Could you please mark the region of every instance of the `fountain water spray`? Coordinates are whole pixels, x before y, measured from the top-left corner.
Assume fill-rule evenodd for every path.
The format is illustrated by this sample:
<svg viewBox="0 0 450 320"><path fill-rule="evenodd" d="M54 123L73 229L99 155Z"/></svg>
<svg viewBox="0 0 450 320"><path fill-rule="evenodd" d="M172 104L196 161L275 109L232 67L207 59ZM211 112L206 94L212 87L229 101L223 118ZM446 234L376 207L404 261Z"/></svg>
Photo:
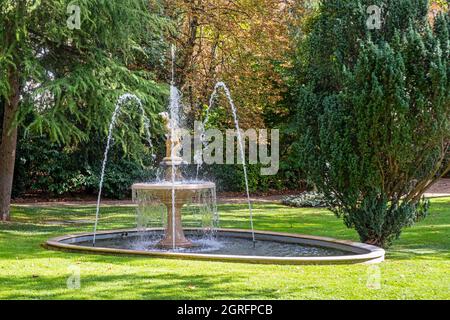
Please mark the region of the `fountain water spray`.
<svg viewBox="0 0 450 320"><path fill-rule="evenodd" d="M175 131L179 121L180 101L179 93L175 86L175 67L176 49L175 45L172 45L171 50L171 66L172 72L171 76L170 97L170 101L169 108L170 112L171 132L172 137L176 136L175 135ZM175 234L176 230L175 207L176 194L175 189L175 182L176 176L175 169L175 161L173 160L176 156L175 151L174 139L171 139L171 156L172 160L171 165L172 196L172 219L173 223L172 228L172 237L173 241L172 245L172 249L176 249L176 239Z"/></svg>
<svg viewBox="0 0 450 320"><path fill-rule="evenodd" d="M240 156L242 163L243 167L247 199L250 217L250 221L252 233L253 246L256 243L255 236L253 220L253 214L252 205L250 197L248 178L247 169L245 162L244 146L238 119L237 115L237 111L229 89L224 82L218 82L215 86L212 94L210 98L209 105L206 112L206 116L201 128L202 133L200 137L202 144L207 148L207 143L205 140L205 126L209 119L210 111L213 105L219 89L223 88L227 99L232 110L233 117L237 134L238 143ZM198 179L199 170L202 164L200 160L197 164L197 177ZM198 155L196 159L199 159Z"/></svg>
<svg viewBox="0 0 450 320"><path fill-rule="evenodd" d="M125 103L134 100L138 105L141 112L144 123L144 127L146 135L146 139L151 150L153 150L153 145L152 145L150 129L150 124L149 120L146 115L141 100L137 96L127 93L120 96L116 104L115 109L113 113L109 127L108 134L107 143L104 154L104 158L102 164L98 195L96 207L96 214L94 227L93 242L93 246L95 246L100 207L101 198L104 179L105 171L112 139L112 134L116 124L117 118L120 113L121 109ZM152 159L156 158L154 154L152 154Z"/></svg>

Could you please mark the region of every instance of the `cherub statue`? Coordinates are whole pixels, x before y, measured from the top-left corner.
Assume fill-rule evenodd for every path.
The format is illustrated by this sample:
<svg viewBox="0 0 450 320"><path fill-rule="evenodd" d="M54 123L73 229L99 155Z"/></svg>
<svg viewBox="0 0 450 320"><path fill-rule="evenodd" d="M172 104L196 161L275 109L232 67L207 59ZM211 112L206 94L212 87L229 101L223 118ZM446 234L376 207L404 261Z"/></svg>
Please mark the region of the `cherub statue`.
<svg viewBox="0 0 450 320"><path fill-rule="evenodd" d="M176 127L172 128L173 124L167 112L163 112L159 114L162 118L166 133L167 140L166 141L166 158L172 159L172 153L178 161L180 151L182 147L180 134L180 130ZM173 152L171 151L173 147Z"/></svg>

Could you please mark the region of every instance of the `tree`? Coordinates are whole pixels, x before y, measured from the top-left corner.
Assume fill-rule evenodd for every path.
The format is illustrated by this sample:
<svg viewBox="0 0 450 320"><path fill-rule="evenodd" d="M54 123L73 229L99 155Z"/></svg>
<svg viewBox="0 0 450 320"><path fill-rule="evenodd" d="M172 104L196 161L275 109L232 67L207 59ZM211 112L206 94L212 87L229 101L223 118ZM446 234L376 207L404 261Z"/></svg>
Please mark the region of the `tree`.
<svg viewBox="0 0 450 320"><path fill-rule="evenodd" d="M210 95L217 81L225 81L232 90L235 101L239 107L239 115L243 127L263 126L262 112L265 107L274 104L281 99L281 93L286 89L277 67L287 61L287 51L290 45L287 30L288 10L294 1L278 0L254 0L236 1L220 0L216 1L206 0L185 1L181 0L165 0L166 14L177 22L177 29L170 35L177 46L176 77L176 84L184 94L187 103L192 109L191 118L198 117L203 110L204 105L208 104ZM232 118L226 113L225 125L231 124ZM228 113L228 108L223 112Z"/></svg>
<svg viewBox="0 0 450 320"><path fill-rule="evenodd" d="M32 122L27 129L47 134L50 139L59 143L76 145L79 141L87 141L92 130L106 132L117 97L124 92L135 92L142 100L150 117L153 121L165 98L166 88L158 84L151 71L161 59L165 47L160 39L168 24L165 19L149 11L148 0L120 0L104 1L94 0L80 1L78 8L68 6L71 2L63 0L46 1L4 0L0 4L0 100L3 104L2 131L0 150L0 220L10 220L9 208L19 125L27 118L32 117ZM139 135L127 130L128 124L121 120L121 131L117 131L117 137L128 142L140 140ZM77 13L82 24L77 26Z"/></svg>
<svg viewBox="0 0 450 320"><path fill-rule="evenodd" d="M304 26L305 35L300 42L297 59L295 92L297 103L298 151L300 160L309 179L325 196L336 214L343 219L348 227L355 228L363 242L386 247L401 235L401 230L425 216L429 203L421 198L427 188L450 169L450 74L449 17L445 14L438 15L432 27L428 21L428 3L424 0L382 1L363 1L330 0L323 2L317 12ZM366 23L368 18L367 7L377 3L383 10L381 29L368 29Z"/></svg>

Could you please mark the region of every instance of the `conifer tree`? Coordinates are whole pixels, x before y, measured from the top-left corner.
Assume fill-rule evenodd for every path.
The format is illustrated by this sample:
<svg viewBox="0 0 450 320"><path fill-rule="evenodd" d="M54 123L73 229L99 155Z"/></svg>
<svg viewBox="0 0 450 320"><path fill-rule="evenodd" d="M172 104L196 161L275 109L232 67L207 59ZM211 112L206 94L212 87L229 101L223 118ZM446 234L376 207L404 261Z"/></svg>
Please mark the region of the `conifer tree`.
<svg viewBox="0 0 450 320"><path fill-rule="evenodd" d="M47 1L35 0L1 0L0 5L0 92L2 133L0 143L0 220L8 220L18 129L23 120L32 115L33 121L28 129L46 133L52 140L66 144L88 139L90 131L100 129L105 132L118 96L126 92L135 93L141 98L150 118L154 118L162 105L166 88L160 85L151 71L159 61L164 48L161 36L168 23L164 18L150 12L148 0L82 0L78 1L58 0ZM138 140L138 135L127 135L126 140ZM127 123L122 123L125 132Z"/></svg>
<svg viewBox="0 0 450 320"><path fill-rule="evenodd" d="M389 0L385 1L347 0L322 1L319 10L305 25L306 35L301 41L297 63L295 94L297 98L297 114L296 123L299 137L297 147L301 163L310 180L326 197L336 214L344 219L346 226L356 229L363 242L386 247L401 235L401 230L425 216L429 204L421 196L436 180L450 170L450 85L449 16L441 13L431 26L429 21L427 0ZM375 4L382 8L380 28L368 28L368 7Z"/></svg>

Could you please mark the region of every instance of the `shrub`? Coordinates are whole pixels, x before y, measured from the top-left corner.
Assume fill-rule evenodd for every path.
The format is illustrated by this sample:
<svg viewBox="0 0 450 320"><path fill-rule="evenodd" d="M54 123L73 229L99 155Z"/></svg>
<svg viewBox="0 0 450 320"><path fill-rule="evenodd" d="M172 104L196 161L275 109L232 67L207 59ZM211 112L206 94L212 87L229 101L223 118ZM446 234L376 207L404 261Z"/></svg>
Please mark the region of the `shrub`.
<svg viewBox="0 0 450 320"><path fill-rule="evenodd" d="M309 22L306 36L300 43L301 55L297 56L297 84L293 90L297 96L298 156L309 179L325 197L336 214L344 219L346 225L357 230L362 241L384 247L388 246L400 236L402 228L409 226L426 215L428 204L421 196L429 186L449 170L450 115L449 20L447 16L438 15L433 30L427 20L428 2L422 0L384 1L386 14L381 30L369 30L365 24L367 19L366 8L370 5L377 4L381 6L381 1L353 1L331 0L321 3L319 10Z"/></svg>
<svg viewBox="0 0 450 320"><path fill-rule="evenodd" d="M82 145L77 148L62 147L52 143L45 137L37 138L23 138L19 146L16 162L16 166L13 193L15 197L19 196L25 193L40 193L46 195L64 195L81 193L95 195L98 191L98 186L100 179L101 164L103 159L103 144L94 144ZM105 174L103 189L103 195L108 198L121 199L131 196L130 186L135 182L148 180L154 176L154 167L146 168L139 160L126 156L120 149L112 148L110 152ZM149 154L141 153L142 158L148 158Z"/></svg>
<svg viewBox="0 0 450 320"><path fill-rule="evenodd" d="M205 170L204 174L204 178L213 180L217 184L218 191L241 192L245 192L245 183L243 166L239 164L229 165L222 164L220 165L204 165L203 168ZM281 186L275 182L272 176L264 176L260 175L260 165L247 165L247 173L250 193L260 191L265 192L272 188L278 188Z"/></svg>

